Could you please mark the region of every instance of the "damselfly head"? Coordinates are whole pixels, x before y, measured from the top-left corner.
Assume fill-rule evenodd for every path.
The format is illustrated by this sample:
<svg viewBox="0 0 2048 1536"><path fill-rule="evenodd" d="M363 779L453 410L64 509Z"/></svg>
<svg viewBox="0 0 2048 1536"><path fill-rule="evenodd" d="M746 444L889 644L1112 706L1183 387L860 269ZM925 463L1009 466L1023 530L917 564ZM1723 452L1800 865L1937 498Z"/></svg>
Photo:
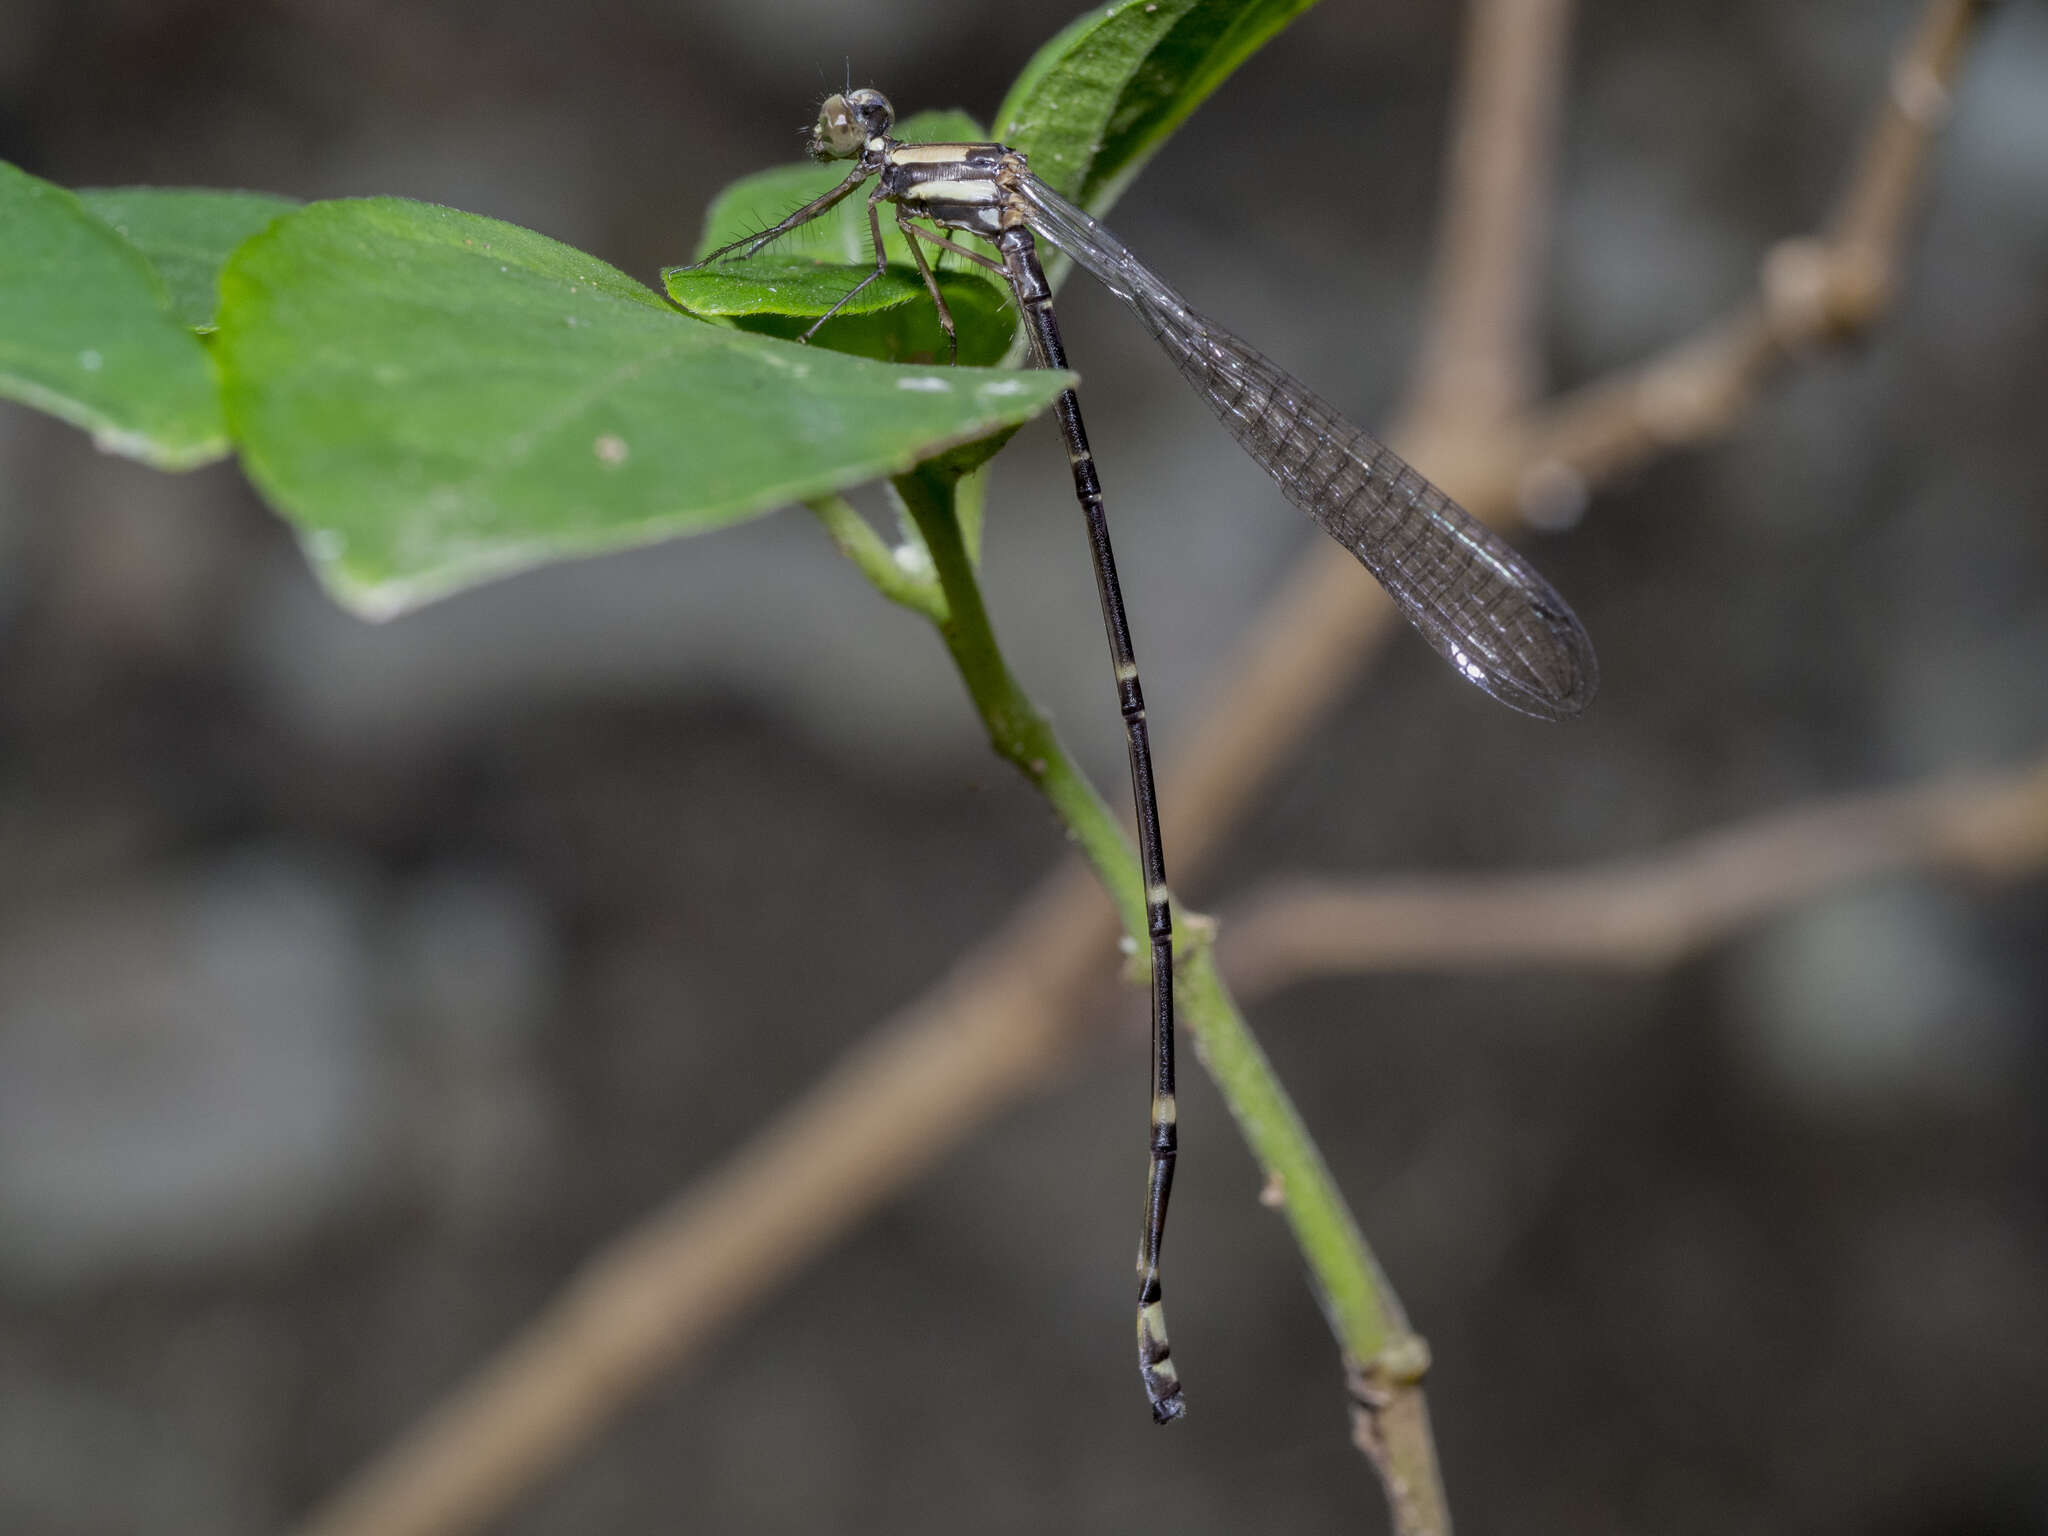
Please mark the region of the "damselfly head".
<svg viewBox="0 0 2048 1536"><path fill-rule="evenodd" d="M830 95L823 103L808 146L812 156L820 160L850 159L861 153L870 138L886 135L893 123L893 108L881 93L869 87Z"/></svg>

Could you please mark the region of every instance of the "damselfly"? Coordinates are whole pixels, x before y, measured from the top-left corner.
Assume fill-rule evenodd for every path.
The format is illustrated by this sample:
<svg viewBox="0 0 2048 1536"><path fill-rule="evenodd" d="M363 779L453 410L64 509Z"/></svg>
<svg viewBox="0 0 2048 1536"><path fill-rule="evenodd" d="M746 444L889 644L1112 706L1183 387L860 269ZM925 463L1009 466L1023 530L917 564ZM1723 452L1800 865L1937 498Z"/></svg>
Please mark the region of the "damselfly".
<svg viewBox="0 0 2048 1536"><path fill-rule="evenodd" d="M1193 309L1095 220L1031 174L1024 155L999 143L902 143L891 136L894 109L878 91L837 92L824 101L807 147L817 160L855 162L843 182L764 231L715 251L698 264L751 256L875 180L866 208L876 266L805 333L804 340L887 270L878 212L888 202L950 341L956 331L922 246L953 252L1003 276L1016 300L1038 366L1064 370L1067 361L1034 241L1039 236L1101 282L1137 316L1239 443L1277 482L1284 495L1361 561L1423 637L1467 679L1512 708L1552 720L1577 715L1594 696L1598 672L1589 639L1568 605L1522 557L1379 442L1262 355ZM1164 1424L1185 1411L1166 1336L1158 1271L1176 1151L1171 918L1142 693L1098 479L1073 390L1054 403L1088 533L1128 746L1148 922L1153 1001L1152 1104L1137 1336L1140 1371L1155 1419ZM944 229L978 237L994 246L994 259L945 236Z"/></svg>

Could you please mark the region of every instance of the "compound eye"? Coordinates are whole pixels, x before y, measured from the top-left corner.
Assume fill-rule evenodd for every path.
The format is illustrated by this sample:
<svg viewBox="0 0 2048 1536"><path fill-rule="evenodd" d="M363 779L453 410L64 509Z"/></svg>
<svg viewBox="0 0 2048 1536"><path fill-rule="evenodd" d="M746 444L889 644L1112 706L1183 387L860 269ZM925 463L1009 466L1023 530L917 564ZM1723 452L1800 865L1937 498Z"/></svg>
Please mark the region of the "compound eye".
<svg viewBox="0 0 2048 1536"><path fill-rule="evenodd" d="M872 88L862 88L852 93L847 99L852 108L861 116L870 135L886 135L893 123L893 108L885 96Z"/></svg>
<svg viewBox="0 0 2048 1536"><path fill-rule="evenodd" d="M859 154L867 134L853 105L846 96L836 93L826 99L821 106L813 137L815 150L833 160L847 158Z"/></svg>

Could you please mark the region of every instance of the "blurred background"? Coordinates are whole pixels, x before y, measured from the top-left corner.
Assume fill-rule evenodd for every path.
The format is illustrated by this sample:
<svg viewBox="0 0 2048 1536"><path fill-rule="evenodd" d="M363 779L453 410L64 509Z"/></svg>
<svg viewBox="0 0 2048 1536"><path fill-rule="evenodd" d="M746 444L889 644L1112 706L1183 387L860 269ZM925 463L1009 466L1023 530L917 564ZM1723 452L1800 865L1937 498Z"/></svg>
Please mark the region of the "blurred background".
<svg viewBox="0 0 2048 1536"><path fill-rule="evenodd" d="M0 1530L255 1533L287 1527L489 1355L605 1240L721 1158L991 929L1065 850L1056 825L994 759L932 635L870 592L805 514L520 577L378 628L342 615L232 465L174 478L105 456L53 419L0 403ZM1845 891L1652 977L1505 974L1318 982L1263 1000L1252 1017L1437 1359L1431 1396L1454 1512L1470 1531L2048 1532L2048 888L1899 877ZM1190 900L1219 910L1267 876L1531 868L1627 854L1812 798L2025 762L2048 736L2048 16L2026 0L1996 13L1966 71L1893 316L1860 348L1793 369L1724 445L1663 461L1533 548L1601 646L1604 692L1584 722L1548 729L1492 705L1404 635L1270 792ZM1133 992L1104 1014L1095 1049L774 1294L526 1501L504 1531L1380 1530L1382 1492L1349 1445L1331 1341L1216 1095L1189 1069L1168 1292L1193 1414L1169 1434L1150 1425L1129 1361L1130 1257L1142 1175L1144 1006ZM10 0L0 14L0 156L61 183L242 186L305 197L400 193L525 223L655 282L726 181L796 153L817 98L850 72L908 110L959 105L983 117L1066 11L968 0L528 0L422 6L366 0ZM1677 340L1745 295L1770 244L1823 221L1918 7L1903 0L1594 0L1577 22L1545 302L1548 381L1567 387ZM1331 0L1249 63L1153 162L1111 222L1191 298L1366 421L1385 420L1410 362L1437 211L1462 7ZM1116 521L1164 774L1241 627L1312 535L1111 302L1077 282L1061 303ZM991 493L988 574L998 631L1100 784L1121 800L1121 739L1063 457L1042 420L1001 459ZM986 1347L1009 1366L999 1399L975 1395Z"/></svg>

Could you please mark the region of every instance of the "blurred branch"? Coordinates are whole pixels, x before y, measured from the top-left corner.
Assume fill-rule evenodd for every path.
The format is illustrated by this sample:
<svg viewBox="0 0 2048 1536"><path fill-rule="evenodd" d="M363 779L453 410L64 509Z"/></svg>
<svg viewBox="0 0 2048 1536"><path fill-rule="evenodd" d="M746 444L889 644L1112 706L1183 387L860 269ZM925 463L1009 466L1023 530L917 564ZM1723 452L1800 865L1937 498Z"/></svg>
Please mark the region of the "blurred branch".
<svg viewBox="0 0 2048 1536"><path fill-rule="evenodd" d="M1078 860L1043 882L1008 923L725 1163L594 1258L575 1281L495 1359L310 1519L314 1536L426 1536L475 1528L567 1457L645 1387L1010 1101L1027 1092L1087 1034L1087 1000L1115 949L1116 913ZM1225 675L1193 740L1170 754L1164 820L1178 875L1188 880L1238 821L1252 797L1356 676L1391 621L1391 606L1343 552L1328 546L1306 560L1277 594ZM1479 517L1505 521L1526 484L1549 484L1558 468L1580 486L1704 433L1707 416L1638 408L1657 399L1655 365L1578 395L1521 429L1484 436L1459 432L1452 386L1422 385L1398 442ZM1895 71L1894 101L1876 127L1845 207L1857 251L1896 246L1934 122L1898 103L1944 100L1983 0L1931 0L1922 31ZM1355 1437L1380 1468L1402 1533L1449 1530L1417 1378L1421 1356L1351 1361ZM1530 261L1529 228L1496 230L1465 209L1483 178L1475 169L1472 192L1454 189L1447 204L1446 236L1504 242L1491 256L1444 257L1430 348L1488 306L1494 315L1490 364L1443 362L1441 377L1527 379L1526 366L1499 362L1526 344L1529 287L1502 275L1502 263ZM1700 383L1726 425L1761 380L1754 326L1733 336L1727 323L1669 359L1692 364L1668 395L1686 403ZM1473 46L1512 24L1517 0L1483 0ZM1534 154L1528 172L1543 179L1549 143L1531 132L1519 148L1498 140L1499 156ZM1475 140L1482 111L1474 92L1466 106ZM1838 293L1832 266L1821 292Z"/></svg>
<svg viewBox="0 0 2048 1536"><path fill-rule="evenodd" d="M1695 337L1651 361L1584 388L1533 416L1507 460L1494 467L1506 480L1488 488L1488 500L1528 499L1559 480L1578 489L1623 474L1676 447L1693 445L1730 429L1777 366L1818 346L1853 339L1884 317L1893 299L1909 217L1936 131L1945 122L1967 41L1996 0L1930 0L1914 37L1895 58L1890 84L1826 234L1781 242L1762 263L1758 294Z"/></svg>
<svg viewBox="0 0 2048 1536"><path fill-rule="evenodd" d="M1031 1090L1084 1033L1115 914L1085 867L1074 861L1048 880L991 940L966 954L939 984L855 1049L788 1111L760 1129L745 1147L590 1259L568 1286L497 1355L308 1521L305 1536L415 1536L472 1530L499 1514L655 1381L761 1296L765 1288L832 1243L1006 1104Z"/></svg>
<svg viewBox="0 0 2048 1536"><path fill-rule="evenodd" d="M1447 185L1431 304L1411 389L1410 415L1472 435L1487 431L1525 405L1536 385L1535 299L1546 245L1571 0L1488 0L1472 6L1452 130Z"/></svg>
<svg viewBox="0 0 2048 1536"><path fill-rule="evenodd" d="M1951 870L1988 879L2011 879L2048 865L2048 756L2024 771L1994 778L1942 783L1821 803L1696 838L1661 855L1566 872L1471 879L1413 878L1351 883L1298 882L1268 891L1225 927L1216 949L1224 970L1246 996L1257 996L1311 976L1414 970L1548 966L1647 970L1665 967L1741 928L1842 885L1905 869Z"/></svg>
<svg viewBox="0 0 2048 1536"><path fill-rule="evenodd" d="M1928 0L1916 33L1895 58L1890 89L1872 124L1833 221L1834 237L1783 242L1763 262L1763 293L1647 364L1620 370L1493 433L1467 433L1417 407L1392 435L1396 445L1483 521L1504 526L1525 510L1539 517L1580 504L1595 486L1730 429L1755 399L1774 365L1874 324L1889 301L1893 286L1870 275L1895 271L1909 211L1970 38L1995 0ZM1215 684L1214 702L1193 740L1175 753L1162 816L1183 880L1232 828L1264 780L1350 685L1395 623L1392 605L1340 548L1320 540L1285 580ZM1484 303L1476 276L1468 297L1444 298L1445 308Z"/></svg>
<svg viewBox="0 0 2048 1536"><path fill-rule="evenodd" d="M1537 381L1537 293L1546 241L1573 0L1475 0L1470 9L1456 100L1441 234L1403 440L1481 440L1525 405ZM1430 1353L1395 1303L1382 1344L1369 1353L1358 1349L1342 1328L1354 1442L1380 1475L1397 1536L1450 1536L1451 1520L1422 1384ZM1306 637L1284 661L1266 645L1258 653L1263 675L1239 674L1240 698L1209 718L1229 721L1242 740L1244 692L1264 692L1280 672L1346 675L1363 646L1336 633ZM1367 591L1375 601L1363 612L1389 613L1384 594L1346 569L1347 582L1310 612L1330 614L1334 628L1348 629L1341 615ZM1288 753L1336 693L1306 686L1291 728L1272 738ZM1262 764L1246 761L1239 782L1246 797L1279 760L1277 753ZM1352 561L1323 548L1313 569L1323 572ZM1184 802L1173 797L1168 831L1178 840ZM1197 768L1190 784L1214 783ZM1180 849L1184 869L1199 852ZM1327 651L1331 662L1302 665ZM1384 632L1384 618L1371 621L1373 634ZM1204 739L1223 739L1211 725Z"/></svg>

